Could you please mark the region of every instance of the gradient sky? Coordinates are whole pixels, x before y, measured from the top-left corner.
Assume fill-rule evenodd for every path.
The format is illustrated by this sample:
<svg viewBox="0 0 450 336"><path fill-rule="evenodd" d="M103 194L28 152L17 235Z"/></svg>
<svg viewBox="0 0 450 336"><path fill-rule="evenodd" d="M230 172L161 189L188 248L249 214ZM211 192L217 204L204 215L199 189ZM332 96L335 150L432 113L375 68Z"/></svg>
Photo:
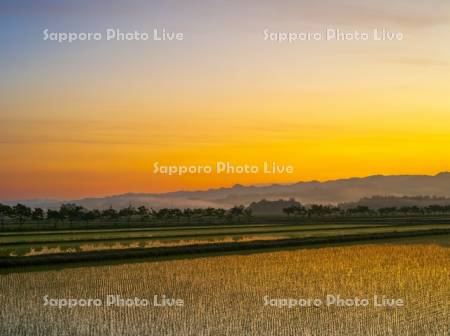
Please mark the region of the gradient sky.
<svg viewBox="0 0 450 336"><path fill-rule="evenodd" d="M1 1L0 7L0 199L47 198L73 198L129 192L159 192L183 189L202 189L236 184L281 183L315 179L321 180L376 174L433 174L450 169L450 2L446 0L392 0L316 1L207 0L181 1ZM294 175L191 175L179 177L152 174L153 161L165 164L212 164L219 160L260 165L264 160L295 165ZM323 41L287 43L264 41L263 31L322 31L328 27L350 31L383 28L404 34L405 40L380 42L367 41L349 42ZM46 28L51 31L76 32L103 31L107 28L150 32L155 28L184 32L185 40L176 42L136 41L120 42L90 41L61 44L41 39Z"/></svg>

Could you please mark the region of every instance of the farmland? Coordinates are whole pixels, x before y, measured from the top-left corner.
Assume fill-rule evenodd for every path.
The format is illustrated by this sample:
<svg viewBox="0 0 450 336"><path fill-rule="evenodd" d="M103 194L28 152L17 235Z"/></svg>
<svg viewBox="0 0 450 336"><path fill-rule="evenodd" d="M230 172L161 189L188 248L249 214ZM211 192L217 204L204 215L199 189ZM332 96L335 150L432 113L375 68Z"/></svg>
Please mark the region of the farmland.
<svg viewBox="0 0 450 336"><path fill-rule="evenodd" d="M268 240L299 239L320 237L327 238L352 236L391 233L414 233L419 231L434 230L439 232L443 230L450 230L450 224L445 223L415 224L377 222L369 223L362 221L362 223L341 224L336 223L294 224L251 224L229 225L182 226L110 229L36 231L26 232L8 232L0 233L0 257L7 257L42 255L58 253L66 253L141 248L151 248L173 246L182 246L236 242L246 242Z"/></svg>
<svg viewBox="0 0 450 336"><path fill-rule="evenodd" d="M312 222L273 222L125 227L64 230L7 231L0 233L0 266L6 266L0 272L0 335L274 335L447 335L449 330L450 224L446 219L437 218L433 221L402 219L395 220L360 218L344 222L322 219ZM110 296L138 302L147 301L147 305L107 305ZM328 302L330 297L358 302L366 299L367 305L344 306ZM100 305L51 306L52 301L100 302ZM287 307L279 302L322 302L318 304ZM395 300L403 302L400 306L374 305ZM180 306L164 305L171 300L183 302Z"/></svg>
<svg viewBox="0 0 450 336"><path fill-rule="evenodd" d="M0 276L0 297L1 315L0 334L9 335L227 335L448 335L450 308L449 286L450 254L448 247L436 244L429 244L422 240L417 244L373 244L280 251L246 255L227 255L201 258L130 263L116 265L84 266L60 269L43 269L31 272L10 272ZM151 298L155 295L183 299L183 307L142 307L104 306L61 308L43 305L45 295L51 298L91 298L103 299L108 295L119 295L125 298ZM326 305L288 308L265 305L265 298L318 298L324 300L327 295L338 295L344 298L369 298L370 304L366 307ZM372 302L375 295L404 300L403 307L375 307Z"/></svg>

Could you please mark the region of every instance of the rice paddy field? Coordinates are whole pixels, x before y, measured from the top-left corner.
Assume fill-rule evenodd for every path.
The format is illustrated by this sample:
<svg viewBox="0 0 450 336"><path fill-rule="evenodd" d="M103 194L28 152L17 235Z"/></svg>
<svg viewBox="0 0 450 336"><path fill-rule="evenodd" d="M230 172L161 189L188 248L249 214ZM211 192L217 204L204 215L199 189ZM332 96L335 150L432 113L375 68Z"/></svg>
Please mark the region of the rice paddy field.
<svg viewBox="0 0 450 336"><path fill-rule="evenodd" d="M113 265L80 266L60 269L42 268L35 270L12 270L0 275L0 335L221 335L448 335L450 320L450 249L446 244L422 239L409 244L400 243L371 244L291 250L243 255L227 255L175 260L145 261ZM143 298L152 301L154 297L183 299L183 306L93 306L57 307L44 304L44 298L101 299L103 303L108 295L118 295L123 298ZM323 305L285 307L266 304L268 299L307 299L322 299ZM368 306L341 306L325 304L327 295L338 296L342 298L369 298ZM403 300L404 305L375 307L373 303L374 295Z"/></svg>
<svg viewBox="0 0 450 336"><path fill-rule="evenodd" d="M195 227L162 227L139 229L114 229L61 231L15 232L0 233L0 257L29 256L50 254L97 251L174 246L187 246L191 245L233 242L244 242L260 240L272 240L294 238L323 237L335 237L352 234L364 234L398 232L411 232L420 230L439 229L450 229L450 224L403 224L399 225L383 224L331 224L290 225L268 224L238 225L222 225Z"/></svg>

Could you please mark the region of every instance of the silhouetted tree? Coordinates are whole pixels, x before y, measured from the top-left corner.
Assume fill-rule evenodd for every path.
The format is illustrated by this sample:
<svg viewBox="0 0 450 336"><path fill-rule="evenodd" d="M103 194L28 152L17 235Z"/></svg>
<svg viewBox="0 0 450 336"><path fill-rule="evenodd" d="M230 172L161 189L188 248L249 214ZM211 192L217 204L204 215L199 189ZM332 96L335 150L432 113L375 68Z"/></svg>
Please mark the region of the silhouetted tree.
<svg viewBox="0 0 450 336"><path fill-rule="evenodd" d="M89 223L89 221L95 220L101 217L101 213L99 210L95 209L93 210L91 210L82 212L81 219L85 221L87 222L85 223Z"/></svg>
<svg viewBox="0 0 450 336"><path fill-rule="evenodd" d="M64 218L60 213L58 210L54 210L48 209L47 210L46 216L48 220L53 221L54 225L55 229L56 227L58 222L63 220Z"/></svg>
<svg viewBox="0 0 450 336"><path fill-rule="evenodd" d="M247 208L244 209L243 214L247 219L248 220L250 220L250 218L252 215L252 211L251 209L247 207Z"/></svg>
<svg viewBox="0 0 450 336"><path fill-rule="evenodd" d="M140 206L139 208L138 206L137 212L140 217L141 221L142 221L148 218L149 216L149 210L144 206Z"/></svg>
<svg viewBox="0 0 450 336"><path fill-rule="evenodd" d="M39 208L35 208L32 212L31 217L33 220L40 221L44 219L44 213L43 209Z"/></svg>
<svg viewBox="0 0 450 336"><path fill-rule="evenodd" d="M295 214L295 210L296 206L292 205L293 206L289 206L283 209L283 212L287 215L289 216Z"/></svg>
<svg viewBox="0 0 450 336"><path fill-rule="evenodd" d="M183 217L187 218L188 223L189 222L191 218L194 214L193 210L189 208L187 208L183 210L183 214L182 212Z"/></svg>
<svg viewBox="0 0 450 336"><path fill-rule="evenodd" d="M102 211L101 213L101 217L107 220L117 220L118 216L118 212L114 209L111 207L107 209Z"/></svg>
<svg viewBox="0 0 450 336"><path fill-rule="evenodd" d="M127 222L129 223L131 219L131 217L137 213L136 209L133 206L129 205L129 206L118 211L120 212L118 213L120 217L125 217L127 218Z"/></svg>
<svg viewBox="0 0 450 336"><path fill-rule="evenodd" d="M74 221L78 221L82 220L84 215L87 211L86 209L81 206L71 203L67 203L69 204L62 204L59 211L60 215L65 219L69 220L70 227Z"/></svg>
<svg viewBox="0 0 450 336"><path fill-rule="evenodd" d="M215 209L215 216L219 218L224 218L226 214L226 210L222 208L219 208Z"/></svg>
<svg viewBox="0 0 450 336"><path fill-rule="evenodd" d="M397 208L395 207L386 207L378 209L378 213L383 214L381 215L393 214L397 212Z"/></svg>
<svg viewBox="0 0 450 336"><path fill-rule="evenodd" d="M14 212L12 207L7 205L1 204L0 205L0 218L2 227L4 226L6 217L7 218L11 218L12 217Z"/></svg>
<svg viewBox="0 0 450 336"><path fill-rule="evenodd" d="M180 209L174 208L175 209L170 209L170 213L171 217L175 218L178 222L181 217L183 213Z"/></svg>
<svg viewBox="0 0 450 336"><path fill-rule="evenodd" d="M372 213L372 212L369 207L360 205L355 208L351 208L346 210L346 213L351 215L356 214L368 214Z"/></svg>
<svg viewBox="0 0 450 336"><path fill-rule="evenodd" d="M246 208L242 205L238 206L235 206L230 209L229 210L228 212L231 218L232 219L236 217L238 220L239 221L241 216L244 214L244 209Z"/></svg>
<svg viewBox="0 0 450 336"><path fill-rule="evenodd" d="M21 225L22 225L25 219L31 217L32 212L31 208L19 203L13 207L13 211L14 217L16 217Z"/></svg>

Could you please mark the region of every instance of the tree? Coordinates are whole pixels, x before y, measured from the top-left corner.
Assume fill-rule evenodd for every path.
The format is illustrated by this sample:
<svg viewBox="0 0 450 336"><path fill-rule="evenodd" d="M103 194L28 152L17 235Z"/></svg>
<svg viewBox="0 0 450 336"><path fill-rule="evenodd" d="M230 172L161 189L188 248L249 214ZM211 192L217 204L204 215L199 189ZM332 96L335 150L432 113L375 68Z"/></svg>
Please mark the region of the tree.
<svg viewBox="0 0 450 336"><path fill-rule="evenodd" d="M176 219L178 222L183 213L180 209L176 208L172 209L170 209L170 216L174 218L176 218Z"/></svg>
<svg viewBox="0 0 450 336"><path fill-rule="evenodd" d="M296 206L294 205L287 207L283 209L283 212L288 216L293 215L291 214L295 214Z"/></svg>
<svg viewBox="0 0 450 336"><path fill-rule="evenodd" d="M64 218L60 213L58 210L55 210L47 209L47 219L50 220L54 221L54 227L56 227L57 223L58 222L63 220Z"/></svg>
<svg viewBox="0 0 450 336"><path fill-rule="evenodd" d="M204 208L203 212L206 217L214 217L216 212L215 208L209 207L205 209Z"/></svg>
<svg viewBox="0 0 450 336"><path fill-rule="evenodd" d="M43 209L39 208L35 208L32 213L31 215L31 219L38 222L37 223L37 224L39 228L40 222L42 222L45 216Z"/></svg>
<svg viewBox="0 0 450 336"><path fill-rule="evenodd" d="M194 213L192 209L189 208L185 208L187 209L184 209L182 213L183 217L186 217L188 222L189 222L191 217L192 217Z"/></svg>
<svg viewBox="0 0 450 336"><path fill-rule="evenodd" d="M13 209L11 206L5 205L0 203L0 211L1 225L4 226L5 222L5 218L14 216L13 215Z"/></svg>
<svg viewBox="0 0 450 336"><path fill-rule="evenodd" d="M215 209L215 216L219 218L224 218L226 214L226 210L222 208L219 208Z"/></svg>
<svg viewBox="0 0 450 336"><path fill-rule="evenodd" d="M366 206L361 206L361 205L354 208L347 209L346 213L351 215L355 214L367 214L371 212L370 208Z"/></svg>
<svg viewBox="0 0 450 336"><path fill-rule="evenodd" d="M13 211L14 217L16 217L21 225L23 224L23 221L31 216L32 212L31 208L19 203L13 207Z"/></svg>
<svg viewBox="0 0 450 336"><path fill-rule="evenodd" d="M73 221L79 221L83 219L84 214L87 210L81 206L71 203L67 203L69 204L62 204L59 211L61 216L68 219L71 225Z"/></svg>
<svg viewBox="0 0 450 336"><path fill-rule="evenodd" d="M35 208L32 213L31 216L32 219L38 221L40 221L44 219L44 213L43 209L39 208Z"/></svg>
<svg viewBox="0 0 450 336"><path fill-rule="evenodd" d="M149 214L149 210L144 206L140 206L139 208L138 206L137 212L140 217L141 217L141 221L142 221L147 218L148 218Z"/></svg>
<svg viewBox="0 0 450 336"><path fill-rule="evenodd" d="M81 219L85 221L86 221L87 224L90 220L94 220L97 219L101 217L101 214L99 210L95 209L94 210L84 211L81 216Z"/></svg>
<svg viewBox="0 0 450 336"><path fill-rule="evenodd" d="M204 212L203 209L199 208L194 208L196 209L192 209L193 218L194 217L195 217L199 219L200 219L204 216Z"/></svg>
<svg viewBox="0 0 450 336"><path fill-rule="evenodd" d="M409 213L410 213L410 207L406 206L402 207L399 209L399 213L400 212L405 215Z"/></svg>
<svg viewBox="0 0 450 336"><path fill-rule="evenodd" d="M417 206L411 206L411 212L413 213L417 213L415 214L420 213L422 212L422 209Z"/></svg>
<svg viewBox="0 0 450 336"><path fill-rule="evenodd" d="M429 213L440 213L444 212L445 208L443 206L437 205L431 205L429 206L428 206L424 209Z"/></svg>
<svg viewBox="0 0 450 336"><path fill-rule="evenodd" d="M108 220L113 220L117 219L118 215L117 211L111 207L107 209L102 211L100 216Z"/></svg>
<svg viewBox="0 0 450 336"><path fill-rule="evenodd" d="M320 216L324 214L325 213L325 209L323 205L312 204L308 210L307 209L308 216Z"/></svg>
<svg viewBox="0 0 450 336"><path fill-rule="evenodd" d="M243 212L244 216L248 219L246 220L250 220L250 218L252 215L252 209L251 209L247 207L247 209L246 207Z"/></svg>
<svg viewBox="0 0 450 336"><path fill-rule="evenodd" d="M118 215L121 217L125 217L127 218L127 222L130 222L132 216L137 213L135 208L133 206L129 205L129 206L120 210L119 211Z"/></svg>
<svg viewBox="0 0 450 336"><path fill-rule="evenodd" d="M378 211L381 215L392 214L396 212L397 212L397 208L395 207L386 207L378 209Z"/></svg>
<svg viewBox="0 0 450 336"><path fill-rule="evenodd" d="M238 222L240 218L244 213L244 209L246 208L242 205L238 206L235 206L230 209L229 210L228 212L231 218L232 218L236 217L238 220Z"/></svg>

